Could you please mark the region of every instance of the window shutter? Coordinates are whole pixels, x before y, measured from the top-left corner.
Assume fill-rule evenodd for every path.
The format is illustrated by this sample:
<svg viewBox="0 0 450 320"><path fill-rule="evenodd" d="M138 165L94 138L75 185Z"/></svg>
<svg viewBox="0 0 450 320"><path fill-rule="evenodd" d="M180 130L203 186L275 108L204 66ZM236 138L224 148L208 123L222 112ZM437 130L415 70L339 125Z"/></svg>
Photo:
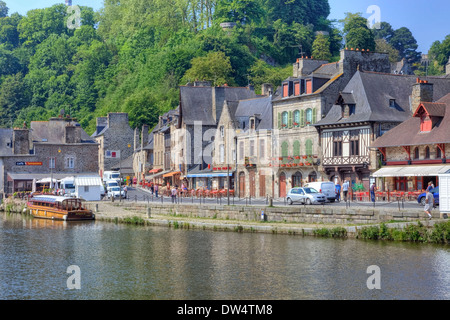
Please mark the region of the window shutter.
<svg viewBox="0 0 450 320"><path fill-rule="evenodd" d="M281 129L282 125L282 114L280 113L278 113L278 129Z"/></svg>
<svg viewBox="0 0 450 320"><path fill-rule="evenodd" d="M312 115L312 124L315 124L317 120L317 109L315 108L313 108Z"/></svg>
<svg viewBox="0 0 450 320"><path fill-rule="evenodd" d="M301 116L300 114L301 118L300 123L301 127L304 127L305 125L305 121L306 123L305 118L305 112L302 108L301 112Z"/></svg>
<svg viewBox="0 0 450 320"><path fill-rule="evenodd" d="M292 128L292 122L293 124L292 117L292 111L289 111L288 116L288 127L291 128Z"/></svg>

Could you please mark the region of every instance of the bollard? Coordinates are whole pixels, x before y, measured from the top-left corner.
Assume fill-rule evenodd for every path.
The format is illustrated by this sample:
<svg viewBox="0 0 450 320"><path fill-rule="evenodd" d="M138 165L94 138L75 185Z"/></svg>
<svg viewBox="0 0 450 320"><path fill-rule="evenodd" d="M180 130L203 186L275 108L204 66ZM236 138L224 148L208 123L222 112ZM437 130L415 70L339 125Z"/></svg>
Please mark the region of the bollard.
<svg viewBox="0 0 450 320"><path fill-rule="evenodd" d="M150 218L151 218L151 208L149 207L147 207L147 217Z"/></svg>
<svg viewBox="0 0 450 320"><path fill-rule="evenodd" d="M95 212L99 212L99 208L98 204L95 204Z"/></svg>
<svg viewBox="0 0 450 320"><path fill-rule="evenodd" d="M264 211L261 211L261 221L265 221L265 216Z"/></svg>
<svg viewBox="0 0 450 320"><path fill-rule="evenodd" d="M114 196L111 196L111 202L114 202L115 198Z"/></svg>
<svg viewBox="0 0 450 320"><path fill-rule="evenodd" d="M273 205L273 198L269 198L269 207L272 207Z"/></svg>

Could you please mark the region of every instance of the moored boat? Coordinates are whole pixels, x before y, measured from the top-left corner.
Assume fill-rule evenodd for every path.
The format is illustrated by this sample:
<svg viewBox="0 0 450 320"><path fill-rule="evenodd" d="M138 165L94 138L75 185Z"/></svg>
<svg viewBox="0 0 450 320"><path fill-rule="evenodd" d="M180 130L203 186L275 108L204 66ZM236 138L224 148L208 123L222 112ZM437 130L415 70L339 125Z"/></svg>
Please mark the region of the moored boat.
<svg viewBox="0 0 450 320"><path fill-rule="evenodd" d="M82 220L92 220L96 218L92 211L83 207L82 200L78 198L74 198L61 196L45 195L38 195L28 199L27 206L32 216L38 218L69 221Z"/></svg>

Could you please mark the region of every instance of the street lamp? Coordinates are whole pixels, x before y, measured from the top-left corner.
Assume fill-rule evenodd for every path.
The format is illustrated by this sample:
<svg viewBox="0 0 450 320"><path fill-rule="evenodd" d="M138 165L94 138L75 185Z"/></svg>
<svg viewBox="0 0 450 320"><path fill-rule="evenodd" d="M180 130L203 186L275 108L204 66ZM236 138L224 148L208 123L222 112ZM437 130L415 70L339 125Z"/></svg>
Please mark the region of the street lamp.
<svg viewBox="0 0 450 320"><path fill-rule="evenodd" d="M50 187L52 194L53 192L53 168L54 166L56 170L56 157L50 158L51 163L50 167L51 171L51 176ZM59 147L57 153L61 153L61 149Z"/></svg>

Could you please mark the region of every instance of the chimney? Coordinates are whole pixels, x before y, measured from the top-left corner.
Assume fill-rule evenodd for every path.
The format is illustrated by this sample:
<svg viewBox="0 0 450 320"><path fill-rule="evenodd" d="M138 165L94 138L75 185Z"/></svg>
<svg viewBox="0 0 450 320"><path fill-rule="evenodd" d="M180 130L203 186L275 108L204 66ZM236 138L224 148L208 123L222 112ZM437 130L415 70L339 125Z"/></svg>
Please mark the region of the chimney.
<svg viewBox="0 0 450 320"><path fill-rule="evenodd" d="M266 84L262 84L262 90L261 88L262 95L267 96L268 96L272 95L273 91L273 86L270 84L264 83Z"/></svg>
<svg viewBox="0 0 450 320"><path fill-rule="evenodd" d="M28 129L14 129L13 132L13 154L18 155L22 155L29 154L30 150L29 131Z"/></svg>
<svg viewBox="0 0 450 320"><path fill-rule="evenodd" d="M413 86L411 100L411 105L412 113L414 114L417 109L422 102L433 102L433 95L434 91L433 88L433 84L427 81L418 79L417 77L416 82Z"/></svg>
<svg viewBox="0 0 450 320"><path fill-rule="evenodd" d="M141 139L141 146L142 150L148 143L149 135L149 127L148 125L144 125L142 126Z"/></svg>
<svg viewBox="0 0 450 320"><path fill-rule="evenodd" d="M100 117L96 118L96 130L97 134L101 132L107 125L108 124L107 117Z"/></svg>
<svg viewBox="0 0 450 320"><path fill-rule="evenodd" d="M65 135L64 139L66 144L70 144L81 143L81 128L79 124L75 124L77 125L67 125L65 128Z"/></svg>
<svg viewBox="0 0 450 320"><path fill-rule="evenodd" d="M328 61L324 60L316 60L312 58L314 57L309 58L307 57L303 57L298 59L297 59L296 63L293 64L293 77L296 78L309 75L315 70L324 64L328 64Z"/></svg>
<svg viewBox="0 0 450 320"><path fill-rule="evenodd" d="M135 152L138 148L139 144L139 132L138 128L135 128L134 133L134 150Z"/></svg>
<svg viewBox="0 0 450 320"><path fill-rule="evenodd" d="M447 64L446 65L446 75L449 76L450 76L450 58L449 56L449 60Z"/></svg>

